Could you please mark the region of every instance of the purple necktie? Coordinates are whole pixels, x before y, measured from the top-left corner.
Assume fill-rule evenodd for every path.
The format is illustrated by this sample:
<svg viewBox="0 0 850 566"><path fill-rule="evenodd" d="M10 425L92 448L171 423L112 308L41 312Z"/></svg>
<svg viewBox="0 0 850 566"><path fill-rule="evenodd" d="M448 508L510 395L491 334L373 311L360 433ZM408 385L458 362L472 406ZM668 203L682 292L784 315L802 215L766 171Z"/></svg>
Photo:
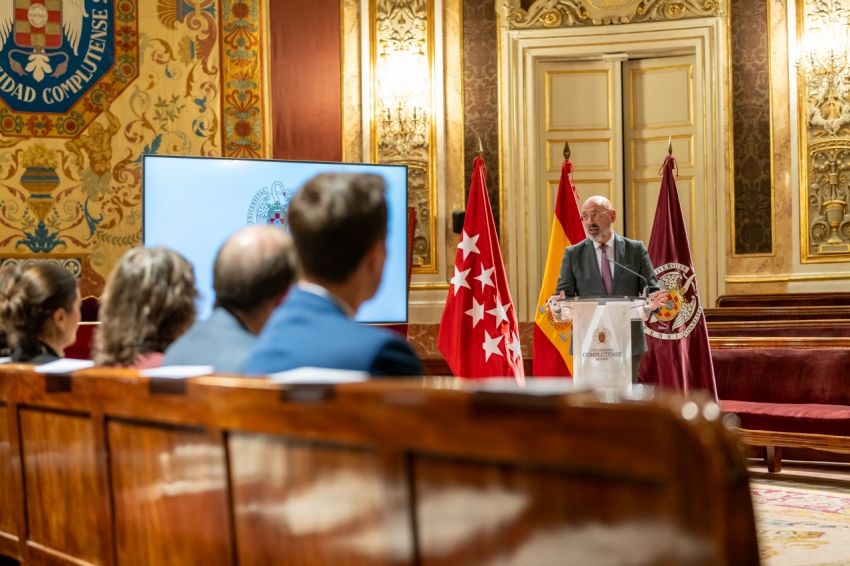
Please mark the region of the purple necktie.
<svg viewBox="0 0 850 566"><path fill-rule="evenodd" d="M601 244L599 247L602 254L601 270L603 282L605 286L608 295L612 294L612 278L611 265L606 254L607 244Z"/></svg>

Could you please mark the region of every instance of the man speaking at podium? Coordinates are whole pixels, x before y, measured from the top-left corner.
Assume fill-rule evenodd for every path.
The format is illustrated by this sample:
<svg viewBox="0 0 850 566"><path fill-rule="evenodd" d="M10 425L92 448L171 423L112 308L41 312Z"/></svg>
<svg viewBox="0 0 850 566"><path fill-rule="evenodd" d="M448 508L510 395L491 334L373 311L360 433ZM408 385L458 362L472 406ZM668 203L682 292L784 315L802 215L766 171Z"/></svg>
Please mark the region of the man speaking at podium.
<svg viewBox="0 0 850 566"><path fill-rule="evenodd" d="M581 216L587 239L565 249L556 291L561 298L570 297L643 296L653 289L657 290L649 294L650 310L658 309L666 298L666 292L660 291L647 250L642 241L632 240L615 234L611 227L616 219L616 212L608 199L599 196L589 197L582 207ZM641 320L632 320L631 325L632 363L632 379L636 382L642 355L648 350Z"/></svg>

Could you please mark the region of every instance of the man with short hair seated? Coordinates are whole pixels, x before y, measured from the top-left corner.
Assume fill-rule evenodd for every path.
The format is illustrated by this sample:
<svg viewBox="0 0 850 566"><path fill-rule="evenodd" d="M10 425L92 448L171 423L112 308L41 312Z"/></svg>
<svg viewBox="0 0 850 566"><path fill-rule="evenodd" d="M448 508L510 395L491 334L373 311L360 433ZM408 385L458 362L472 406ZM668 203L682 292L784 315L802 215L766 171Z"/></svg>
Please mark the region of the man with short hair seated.
<svg viewBox="0 0 850 566"><path fill-rule="evenodd" d="M380 286L387 249L388 212L383 178L375 175L321 174L311 180L292 197L288 213L288 222L302 268L302 279L276 311L258 339L244 369L249 374L266 374L307 367L362 371L375 376L422 376L421 362L408 344L387 330L358 324L353 319L360 305L374 296Z"/></svg>
<svg viewBox="0 0 850 566"><path fill-rule="evenodd" d="M166 350L163 365L212 365L219 373L239 373L258 335L275 309L285 297L297 275L297 259L291 236L281 229L268 226L256 226L241 230L229 238L218 252L213 269L213 285L216 295L215 309L208 319L195 324Z"/></svg>

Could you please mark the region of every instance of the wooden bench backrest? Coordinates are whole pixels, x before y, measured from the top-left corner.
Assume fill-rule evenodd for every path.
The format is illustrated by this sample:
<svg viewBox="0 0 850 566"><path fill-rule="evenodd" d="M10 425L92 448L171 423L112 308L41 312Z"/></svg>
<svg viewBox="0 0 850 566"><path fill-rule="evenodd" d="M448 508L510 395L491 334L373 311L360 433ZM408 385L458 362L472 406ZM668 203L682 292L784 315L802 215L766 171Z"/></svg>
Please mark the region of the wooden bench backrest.
<svg viewBox="0 0 850 566"><path fill-rule="evenodd" d="M810 320L850 320L850 306L796 306L766 307L727 307L705 308L706 322L721 322L787 321Z"/></svg>
<svg viewBox="0 0 850 566"><path fill-rule="evenodd" d="M713 403L652 392L640 400L618 400L587 393L545 397L463 390L456 380L364 383L333 387L286 387L261 380L212 377L176 382L145 379L128 370L91 370L68 376L46 376L17 366L0 368L0 552L34 564L114 565L169 564L239 565L280 564L592 564L604 557L607 563L676 564L759 564L747 475L736 438L721 423Z"/></svg>
<svg viewBox="0 0 850 566"><path fill-rule="evenodd" d="M717 307L731 308L750 307L815 307L838 306L850 307L850 293L839 293L794 293L751 295L725 295L718 298L716 302Z"/></svg>

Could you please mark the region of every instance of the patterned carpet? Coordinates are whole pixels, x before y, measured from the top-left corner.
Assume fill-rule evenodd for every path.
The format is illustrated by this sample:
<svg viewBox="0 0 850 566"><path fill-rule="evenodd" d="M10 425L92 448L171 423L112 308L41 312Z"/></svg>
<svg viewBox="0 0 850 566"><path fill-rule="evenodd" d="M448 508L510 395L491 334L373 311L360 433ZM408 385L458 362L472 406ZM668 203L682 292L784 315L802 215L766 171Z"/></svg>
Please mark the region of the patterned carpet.
<svg viewBox="0 0 850 566"><path fill-rule="evenodd" d="M817 486L790 482L758 479L751 482L762 561L764 566L850 566L850 487Z"/></svg>

